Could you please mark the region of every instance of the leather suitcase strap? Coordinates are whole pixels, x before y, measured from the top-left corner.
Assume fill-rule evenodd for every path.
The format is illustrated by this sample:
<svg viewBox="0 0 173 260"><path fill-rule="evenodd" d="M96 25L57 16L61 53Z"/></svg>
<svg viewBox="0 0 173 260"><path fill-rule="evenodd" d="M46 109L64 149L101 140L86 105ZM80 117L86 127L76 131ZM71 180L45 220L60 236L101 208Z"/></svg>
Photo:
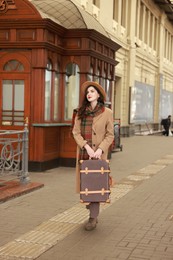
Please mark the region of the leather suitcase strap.
<svg viewBox="0 0 173 260"><path fill-rule="evenodd" d="M86 173L84 174L93 173L101 173L102 174L106 173L110 173L110 170L108 169L106 170L102 167L101 169L95 170L89 170L87 166L84 170L80 170L81 173Z"/></svg>
<svg viewBox="0 0 173 260"><path fill-rule="evenodd" d="M87 195L92 194L99 194L104 195L106 193L110 193L110 190L106 190L103 188L102 190L92 191L88 191L88 189L85 189L85 191L80 191L80 194L83 194L87 196Z"/></svg>

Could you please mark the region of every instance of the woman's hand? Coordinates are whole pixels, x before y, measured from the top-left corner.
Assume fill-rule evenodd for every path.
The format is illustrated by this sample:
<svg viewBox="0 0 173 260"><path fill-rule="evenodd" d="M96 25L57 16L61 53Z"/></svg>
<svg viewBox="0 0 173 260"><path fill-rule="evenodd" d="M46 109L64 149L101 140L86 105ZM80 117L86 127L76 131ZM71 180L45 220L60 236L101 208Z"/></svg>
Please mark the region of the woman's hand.
<svg viewBox="0 0 173 260"><path fill-rule="evenodd" d="M90 158L93 158L95 153L94 152L94 151L87 143L84 147L86 150Z"/></svg>
<svg viewBox="0 0 173 260"><path fill-rule="evenodd" d="M99 148L95 151L94 156L94 158L101 159L102 151L102 150L103 149Z"/></svg>

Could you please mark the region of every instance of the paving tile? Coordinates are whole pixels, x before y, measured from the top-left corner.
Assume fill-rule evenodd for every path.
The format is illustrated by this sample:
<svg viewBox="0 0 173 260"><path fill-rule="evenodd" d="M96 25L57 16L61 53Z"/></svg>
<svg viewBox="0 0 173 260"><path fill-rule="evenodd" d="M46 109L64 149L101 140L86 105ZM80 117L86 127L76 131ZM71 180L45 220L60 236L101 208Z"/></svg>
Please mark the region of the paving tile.
<svg viewBox="0 0 173 260"><path fill-rule="evenodd" d="M140 173L149 174L153 174L153 175L159 172L165 168L167 166L163 165L159 165L151 164L153 165L148 165L148 166L143 168L138 171Z"/></svg>
<svg viewBox="0 0 173 260"><path fill-rule="evenodd" d="M13 241L0 248L0 257L6 257L6 259L18 259L16 258L23 259L21 258L28 259L36 259L37 255L38 256L50 248L50 246L30 243L21 242L19 243L15 241Z"/></svg>

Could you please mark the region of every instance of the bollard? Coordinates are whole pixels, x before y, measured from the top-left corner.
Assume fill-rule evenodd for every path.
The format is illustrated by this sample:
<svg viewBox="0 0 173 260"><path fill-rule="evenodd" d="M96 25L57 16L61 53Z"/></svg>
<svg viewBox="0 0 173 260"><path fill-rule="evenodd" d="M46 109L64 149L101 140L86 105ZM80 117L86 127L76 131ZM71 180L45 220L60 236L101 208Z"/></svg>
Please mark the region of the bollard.
<svg viewBox="0 0 173 260"><path fill-rule="evenodd" d="M23 136L23 149L22 166L22 174L20 178L21 185L22 184L26 184L30 182L30 179L28 169L28 131L27 124L25 124L25 126Z"/></svg>

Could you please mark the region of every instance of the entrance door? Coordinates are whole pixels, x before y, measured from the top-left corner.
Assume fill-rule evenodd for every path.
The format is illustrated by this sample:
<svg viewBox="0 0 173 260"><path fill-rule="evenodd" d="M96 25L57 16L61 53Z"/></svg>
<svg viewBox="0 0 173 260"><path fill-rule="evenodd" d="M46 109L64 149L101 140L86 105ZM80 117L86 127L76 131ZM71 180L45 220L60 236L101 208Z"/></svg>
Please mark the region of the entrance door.
<svg viewBox="0 0 173 260"><path fill-rule="evenodd" d="M30 102L29 79L29 74L25 73L23 64L16 60L9 60L5 65L2 74L0 74L0 109L1 107L0 116L0 129L23 129L24 125L28 118L30 113Z"/></svg>

